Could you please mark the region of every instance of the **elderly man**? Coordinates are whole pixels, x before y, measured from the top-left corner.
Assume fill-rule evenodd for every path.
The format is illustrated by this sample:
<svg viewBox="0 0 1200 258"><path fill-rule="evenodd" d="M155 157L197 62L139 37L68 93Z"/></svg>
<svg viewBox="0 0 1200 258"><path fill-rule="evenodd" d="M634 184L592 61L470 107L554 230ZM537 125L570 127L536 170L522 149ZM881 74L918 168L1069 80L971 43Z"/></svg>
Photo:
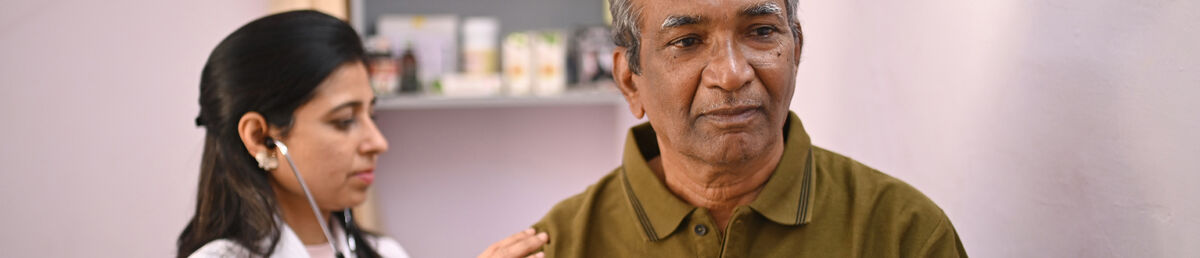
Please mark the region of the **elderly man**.
<svg viewBox="0 0 1200 258"><path fill-rule="evenodd" d="M549 233L549 240L542 250L547 257L954 257L966 255L954 229L940 208L916 189L896 179L836 153L812 145L798 117L789 111L803 40L794 11L797 0L610 0L617 51L613 54L615 79L635 117L647 116L650 122L630 129L621 165L587 190L556 205L534 228Z"/></svg>

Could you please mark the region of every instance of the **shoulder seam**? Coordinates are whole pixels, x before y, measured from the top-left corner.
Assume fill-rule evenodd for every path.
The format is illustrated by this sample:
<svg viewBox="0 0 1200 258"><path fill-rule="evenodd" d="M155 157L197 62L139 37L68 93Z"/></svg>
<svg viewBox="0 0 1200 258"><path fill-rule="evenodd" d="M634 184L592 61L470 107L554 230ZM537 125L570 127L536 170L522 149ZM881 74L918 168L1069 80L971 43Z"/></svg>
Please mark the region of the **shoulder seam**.
<svg viewBox="0 0 1200 258"><path fill-rule="evenodd" d="M948 219L943 210L939 208L937 210L941 216L938 216L937 224L925 237L918 254L927 254L932 246L931 245L932 238L936 233L941 231L945 226Z"/></svg>

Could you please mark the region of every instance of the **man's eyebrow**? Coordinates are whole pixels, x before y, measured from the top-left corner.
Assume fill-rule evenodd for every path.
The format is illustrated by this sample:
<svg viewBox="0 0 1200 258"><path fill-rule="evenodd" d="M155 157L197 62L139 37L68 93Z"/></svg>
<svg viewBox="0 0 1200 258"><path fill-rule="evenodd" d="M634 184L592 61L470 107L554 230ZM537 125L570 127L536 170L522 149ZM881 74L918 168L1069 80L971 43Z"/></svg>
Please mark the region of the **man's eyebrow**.
<svg viewBox="0 0 1200 258"><path fill-rule="evenodd" d="M663 29L673 28L688 25L698 24L702 22L703 19L699 16L691 15L693 16L677 15L673 15L667 17L664 21L661 27Z"/></svg>
<svg viewBox="0 0 1200 258"><path fill-rule="evenodd" d="M782 9L776 4L772 2L763 2L758 4L752 5L742 10L741 15L746 16L754 16L775 15L779 15L782 13Z"/></svg>

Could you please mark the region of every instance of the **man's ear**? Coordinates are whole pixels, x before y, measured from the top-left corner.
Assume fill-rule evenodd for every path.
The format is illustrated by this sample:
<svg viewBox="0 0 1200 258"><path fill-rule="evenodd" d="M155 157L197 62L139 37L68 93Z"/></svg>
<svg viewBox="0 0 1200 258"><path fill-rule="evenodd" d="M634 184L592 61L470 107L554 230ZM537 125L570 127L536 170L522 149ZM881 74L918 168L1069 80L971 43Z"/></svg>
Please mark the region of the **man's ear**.
<svg viewBox="0 0 1200 258"><path fill-rule="evenodd" d="M626 56L627 48L623 47L617 47L613 52L613 75L617 88L619 89L629 105L630 110L635 117L639 119L643 118L645 112L642 104L639 98L639 92L637 86L633 81L634 74L631 70Z"/></svg>
<svg viewBox="0 0 1200 258"><path fill-rule="evenodd" d="M798 66L799 65L803 47L804 43L804 37L802 31L801 24L797 21L792 21L793 25L796 29L795 31L797 35L796 34L795 40L796 38L796 43L794 47L794 65Z"/></svg>
<svg viewBox="0 0 1200 258"><path fill-rule="evenodd" d="M262 151L269 151L265 141L269 134L269 128L267 123L262 115L256 112L248 112L241 117L238 123L237 131L249 154L253 156Z"/></svg>

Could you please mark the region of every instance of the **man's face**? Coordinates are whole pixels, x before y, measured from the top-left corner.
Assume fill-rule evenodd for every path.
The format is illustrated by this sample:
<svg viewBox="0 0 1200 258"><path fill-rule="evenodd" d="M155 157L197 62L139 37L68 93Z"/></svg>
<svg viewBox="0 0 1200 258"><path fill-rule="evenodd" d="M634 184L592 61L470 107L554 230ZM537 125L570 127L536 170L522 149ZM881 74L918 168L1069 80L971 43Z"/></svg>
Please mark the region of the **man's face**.
<svg viewBox="0 0 1200 258"><path fill-rule="evenodd" d="M735 165L753 158L772 144L782 144L782 131L793 91L800 49L789 26L793 21L788 20L784 1L780 0L643 0L632 3L643 10L638 26L641 32L641 75L619 72L617 76L633 109L642 108L658 134L660 144L693 159L715 165ZM620 52L616 65L627 65Z"/></svg>

